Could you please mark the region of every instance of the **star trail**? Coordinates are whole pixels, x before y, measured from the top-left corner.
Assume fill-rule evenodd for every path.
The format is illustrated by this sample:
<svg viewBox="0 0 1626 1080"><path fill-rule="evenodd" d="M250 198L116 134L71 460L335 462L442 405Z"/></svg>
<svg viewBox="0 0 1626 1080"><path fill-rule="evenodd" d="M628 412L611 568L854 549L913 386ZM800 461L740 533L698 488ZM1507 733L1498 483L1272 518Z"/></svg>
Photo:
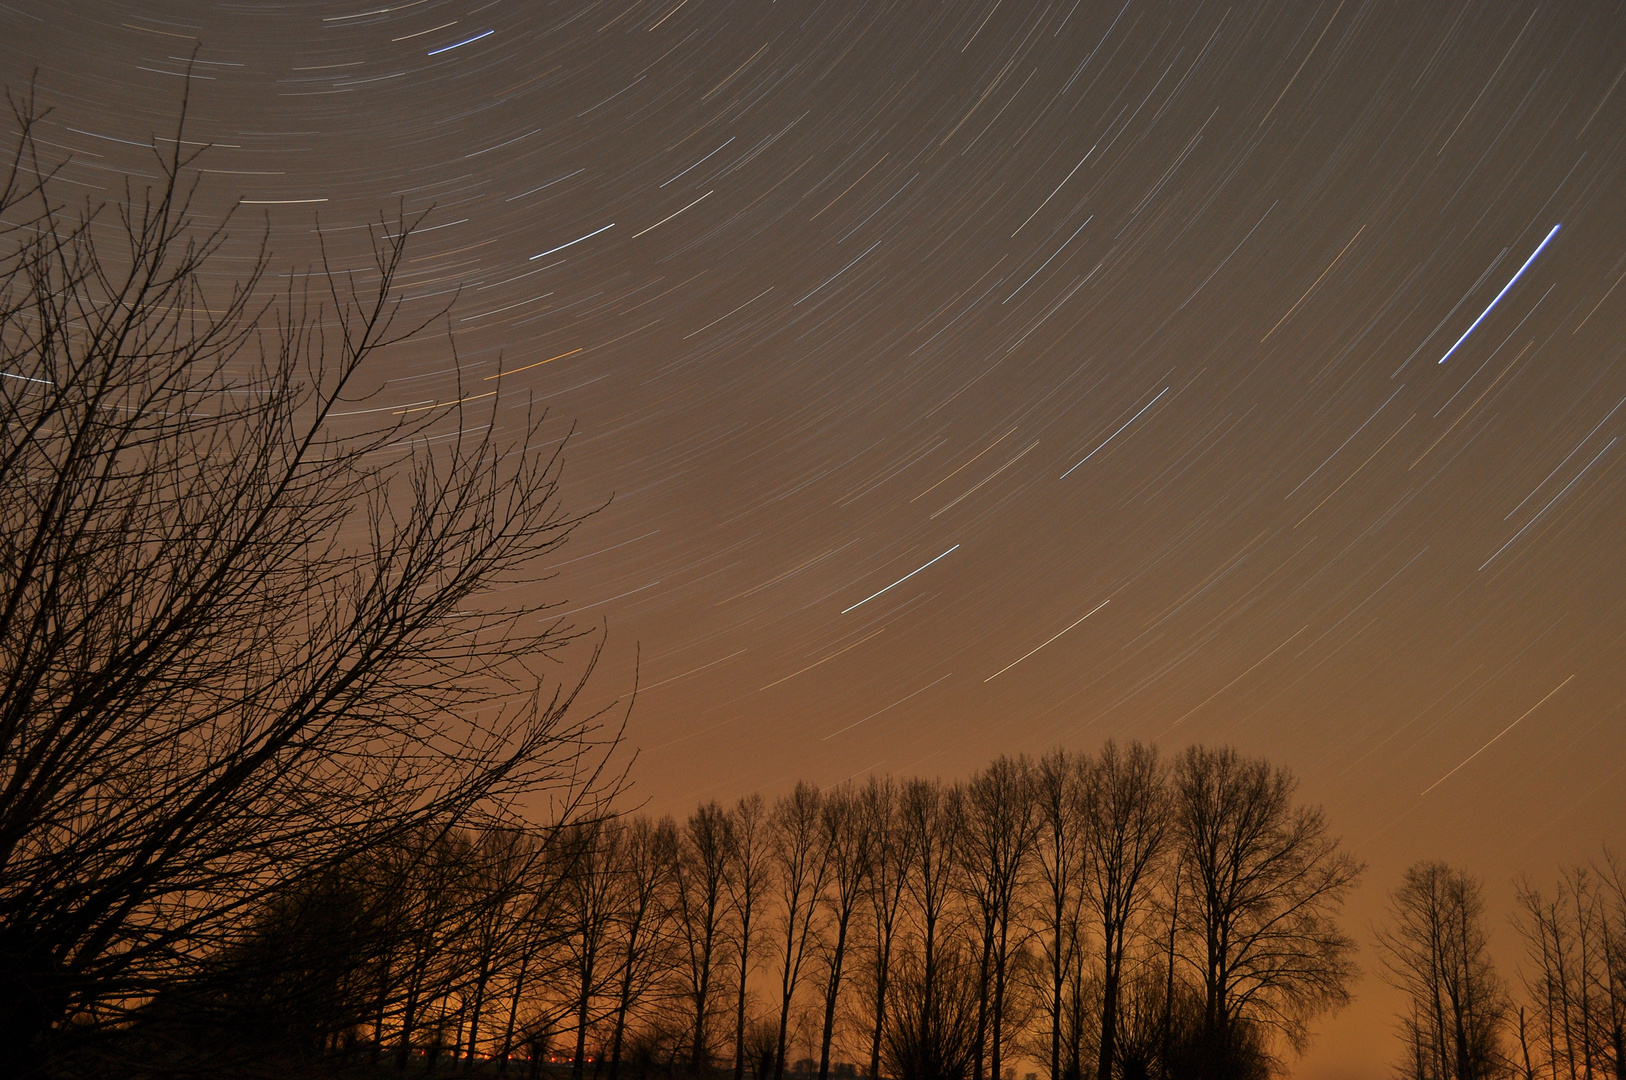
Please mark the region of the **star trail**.
<svg viewBox="0 0 1626 1080"><path fill-rule="evenodd" d="M267 231L278 276L327 256L337 270L366 267L368 223L422 214L401 281L406 308L432 324L390 351L368 410L495 398L480 420L521 429L531 408L565 449L567 502L592 514L534 590L607 643L590 708L641 690L626 729L637 796L660 808L881 772L962 775L996 754L1131 738L1232 743L1290 765L1371 870L1372 895L1418 856L1470 861L1491 880L1589 854L1626 825L1626 409L1626 9L1616 4L1040 2L642 0L208 3L42 2L0 7L3 81L54 108L41 133L74 190L97 202L150 175L186 88L204 225L234 212L220 288ZM1374 1075L1390 1055L1382 995L1343 1017L1300 1068L1302 1076Z"/></svg>

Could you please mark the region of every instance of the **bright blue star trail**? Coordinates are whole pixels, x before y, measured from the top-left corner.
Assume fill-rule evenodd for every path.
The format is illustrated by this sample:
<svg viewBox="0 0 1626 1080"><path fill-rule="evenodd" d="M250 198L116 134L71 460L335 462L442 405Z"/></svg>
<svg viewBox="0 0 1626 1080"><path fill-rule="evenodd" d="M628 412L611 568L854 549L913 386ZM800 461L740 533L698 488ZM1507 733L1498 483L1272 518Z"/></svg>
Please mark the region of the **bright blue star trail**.
<svg viewBox="0 0 1626 1080"><path fill-rule="evenodd" d="M1440 359L1438 363L1443 364L1479 325L1496 305L1507 293L1541 253L1561 228L1556 223L1543 240L1481 313L1462 335Z"/></svg>

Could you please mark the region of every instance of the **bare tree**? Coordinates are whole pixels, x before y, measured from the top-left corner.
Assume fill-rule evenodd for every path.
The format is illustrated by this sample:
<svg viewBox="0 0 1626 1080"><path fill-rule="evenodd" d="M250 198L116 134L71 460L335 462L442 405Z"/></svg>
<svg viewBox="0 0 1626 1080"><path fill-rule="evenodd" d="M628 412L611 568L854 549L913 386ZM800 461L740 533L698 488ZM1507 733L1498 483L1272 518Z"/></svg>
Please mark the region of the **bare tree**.
<svg viewBox="0 0 1626 1080"><path fill-rule="evenodd" d="M1159 900L1165 918L1163 959L1165 980L1165 990L1161 1026L1160 1049L1166 1064L1173 1050L1178 1020L1177 991L1185 988L1177 982L1177 950L1182 913L1181 908L1182 890L1185 880L1183 860L1177 851L1175 864L1168 870L1165 882L1165 893Z"/></svg>
<svg viewBox="0 0 1626 1080"><path fill-rule="evenodd" d="M967 889L978 911L980 935L978 1014L972 1075L982 1080L985 1056L995 1080L1001 1075L1007 981L1017 900L1028 874L1041 820L1032 792L1032 765L1026 758L999 757L970 781L965 790L965 811L958 853ZM1017 938L1025 937L1020 926L1015 927Z"/></svg>
<svg viewBox="0 0 1626 1080"><path fill-rule="evenodd" d="M807 952L813 936L830 865L830 854L822 828L823 799L817 787L800 781L789 794L776 801L768 822L782 923L780 1001L774 1080L780 1080L784 1076L791 1007Z"/></svg>
<svg viewBox="0 0 1626 1080"><path fill-rule="evenodd" d="M541 857L540 847L529 834L518 830L491 830L478 839L482 900L471 930L470 949L474 969L469 1021L464 1053L465 1069L474 1067L494 983L504 967L515 961L523 935L519 926L525 895L535 862Z"/></svg>
<svg viewBox="0 0 1626 1080"><path fill-rule="evenodd" d="M642 997L661 982L670 958L666 952L673 899L671 895L672 874L678 841L676 827L669 817L654 823L640 815L630 821L622 848L623 862L619 936L619 981L609 1055L609 1073L611 1080L619 1078L629 1018Z"/></svg>
<svg viewBox="0 0 1626 1080"><path fill-rule="evenodd" d="M506 1016L498 1056L500 1073L506 1073L515 1046L526 1042L534 1052L540 1042L546 1042L564 1010L558 1002L544 1001L538 1009L534 987L562 981L565 958L562 945L568 930L563 894L571 867L568 853L561 851L563 845L544 843L536 838L527 838L527 852L515 901L510 944L514 956L505 967L510 970L506 988ZM531 1006L530 1014L522 1017L522 1007Z"/></svg>
<svg viewBox="0 0 1626 1080"><path fill-rule="evenodd" d="M747 1054L746 1019L752 948L761 929L754 924L762 894L771 882L772 867L766 805L761 796L755 793L742 797L730 813L727 875L725 881L737 926L736 957L738 961L736 996L734 1078L743 1080Z"/></svg>
<svg viewBox="0 0 1626 1080"><path fill-rule="evenodd" d="M1166 981L1167 974L1160 959L1154 959L1162 950L1154 945L1132 957L1138 961L1126 967L1121 979L1117 1004L1118 1016L1114 1031L1114 1076L1126 1080L1146 1080L1168 1073L1166 1043L1164 1032L1168 1007Z"/></svg>
<svg viewBox="0 0 1626 1080"><path fill-rule="evenodd" d="M1058 749L1044 755L1036 765L1033 789L1041 830L1036 844L1038 872L1042 888L1040 933L1047 979L1042 992L1047 1018L1048 1061L1050 1080L1079 1080L1080 1068L1077 1039L1067 1039L1064 1033L1070 975L1082 954L1082 886L1088 851L1085 833L1085 794L1088 759Z"/></svg>
<svg viewBox="0 0 1626 1080"><path fill-rule="evenodd" d="M680 930L684 942L686 987L692 1010L689 1046L691 1067L697 1071L710 1064L712 1052L707 1025L713 1002L711 998L713 976L719 964L727 905L726 886L728 827L727 813L714 800L701 805L689 819L675 865Z"/></svg>
<svg viewBox="0 0 1626 1080"><path fill-rule="evenodd" d="M970 1080L975 1049L978 984L978 961L971 943L957 938L935 943L932 952L932 976L927 980L923 953L915 948L905 949L898 967L896 985L899 1007L887 1030L887 1055L890 1075L897 1080Z"/></svg>
<svg viewBox="0 0 1626 1080"><path fill-rule="evenodd" d="M1626 864L1606 849L1597 872L1599 881L1598 900L1602 971L1602 983L1600 1029L1615 1080L1626 1080Z"/></svg>
<svg viewBox="0 0 1626 1080"><path fill-rule="evenodd" d="M947 942L953 929L951 907L957 846L965 817L963 789L936 781L913 779L903 787L900 810L902 828L907 834L912 861L906 879L918 932L918 987L912 987L911 997L918 1014L901 1017L896 1021L914 1032L912 1045L946 1048L950 1045L949 1033L944 1029L947 1005L952 1005L955 1031L960 1022L958 984L947 990L940 983L940 965L945 962ZM963 968L955 953L955 971Z"/></svg>
<svg viewBox="0 0 1626 1080"><path fill-rule="evenodd" d="M1102 996L1097 1080L1111 1080L1116 1056L1119 996L1130 939L1150 905L1150 880L1163 856L1169 831L1169 800L1163 771L1154 748L1134 742L1122 751L1109 740L1093 762L1085 789L1086 891L1100 937L1102 968Z"/></svg>
<svg viewBox="0 0 1626 1080"><path fill-rule="evenodd" d="M196 1061L225 1070L274 1051L299 1060L348 1051L370 1018L377 938L388 933L387 913L363 865L352 865L306 879L269 900L252 914L252 930L214 957L199 976L165 994L153 1010L163 1012L164 1024L145 1023L144 1033L155 1041L182 1041L193 1047Z"/></svg>
<svg viewBox="0 0 1626 1080"><path fill-rule="evenodd" d="M613 921L619 914L620 875L624 867L622 848L624 828L618 819L586 821L566 832L563 846L570 856L563 898L563 913L566 931L565 942L570 953L571 1002L574 1019L575 1048L572 1057L572 1077L577 1080L583 1077L590 1026L596 1017L595 1002L611 988L612 965L605 963Z"/></svg>
<svg viewBox="0 0 1626 1080"><path fill-rule="evenodd" d="M398 886L405 890L407 901L394 912L397 933L404 943L398 995L400 1005L395 1012L397 1069L404 1069L419 1044L442 1046L444 1005L460 973L455 952L479 907L468 871L471 861L469 840L455 833L425 833L410 838L404 846L404 865L408 872ZM385 1029L382 1020L376 1037L382 1042Z"/></svg>
<svg viewBox="0 0 1626 1080"><path fill-rule="evenodd" d="M874 949L872 977L873 1009L868 1080L879 1080L882 1046L888 1015L888 999L895 935L899 927L898 917L914 858L913 833L905 824L901 809L898 785L890 778L871 778L862 795L872 834L872 855L869 893Z"/></svg>
<svg viewBox="0 0 1626 1080"><path fill-rule="evenodd" d="M1441 862L1422 861L1408 869L1401 884L1390 895L1387 924L1378 931L1377 938L1387 981L1408 995L1411 1004L1403 1019L1403 1034L1410 1047L1406 1075L1412 1080L1480 1080L1500 1074L1506 1065L1499 1038L1510 1007L1490 956L1481 885L1476 879Z"/></svg>
<svg viewBox="0 0 1626 1080"><path fill-rule="evenodd" d="M848 785L825 794L821 813L822 843L828 853L831 892L828 896L833 934L829 947L818 1074L819 1080L827 1080L837 1007L853 916L868 887L874 856L873 846L874 830L867 802Z"/></svg>
<svg viewBox="0 0 1626 1080"><path fill-rule="evenodd" d="M1335 921L1343 900L1363 868L1329 833L1320 809L1294 804L1295 781L1286 771L1261 760L1244 759L1233 750L1193 746L1181 755L1174 771L1175 823L1188 888L1182 900L1182 919L1194 943L1189 959L1201 977L1205 1001L1203 1037L1207 1053L1220 1059L1246 1051L1269 1030L1282 1035L1296 1050L1304 1045L1311 1017L1347 1002L1355 968L1350 956L1355 945Z"/></svg>
<svg viewBox="0 0 1626 1080"><path fill-rule="evenodd" d="M504 953L498 971L502 994L502 1035L496 1052L499 1072L506 1073L520 1028L520 1008L533 981L550 979L558 962L553 955L564 936L561 896L564 883L558 844L549 844L532 834L521 833L515 840L515 889L506 916L507 931L504 940ZM494 1008L498 1007L498 993L495 986L489 994Z"/></svg>
<svg viewBox="0 0 1626 1080"><path fill-rule="evenodd" d="M1149 746L1108 744L1097 758L1056 751L1038 762L1001 758L963 786L938 780L872 780L858 792L799 784L764 815L760 801L746 798L732 813L707 802L690 818L674 888L686 1016L655 1007L641 1015L632 1061L645 1074L669 1051L687 1069L710 1068L714 1027L725 1007L733 1013L736 1074L837 1073L844 992L862 1001L869 1071L928 1080L974 1080L980 1044L990 1071L1005 1072L1015 1052L1047 1065L1051 1080L1078 1080L1104 1063L1110 1080L1260 1079L1279 1067L1277 1040L1301 1050L1316 1015L1347 1000L1352 943L1337 925L1340 904L1361 869L1328 832L1319 810L1297 804L1289 774L1229 750L1191 749L1167 770ZM774 927L778 1014L752 1022L748 992L758 922ZM1601 1032L1604 977L1599 967L1591 997ZM758 839L766 840L772 880L757 872ZM819 996L806 992L810 957L818 958Z"/></svg>
<svg viewBox="0 0 1626 1080"><path fill-rule="evenodd" d="M570 718L580 678L546 687L534 661L559 655L572 636L542 606L516 603L510 586L536 577L536 560L562 543L577 520L559 507L557 450L539 453L541 416L521 417L512 444L467 412L466 395L362 427L352 409L378 353L424 325L400 321L393 288L415 220L383 221L374 229L372 273L296 276L275 304L264 296L265 248L228 289L207 287L228 235L193 218L194 162L181 131L156 155L157 180L110 206L65 210L36 138L39 115L31 100L13 104L19 138L0 190L0 604L0 1040L25 1072L41 1064L57 1037L121 1018L230 940L244 913L285 884L431 822L505 813L517 794L550 787L567 813L582 796L593 721Z"/></svg>
<svg viewBox="0 0 1626 1080"><path fill-rule="evenodd" d="M1526 881L1519 884L1516 926L1525 940L1528 963L1524 980L1528 993L1541 1010L1536 1041L1544 1065L1553 1077L1626 1076L1626 952L1621 945L1626 935L1626 884L1620 863L1606 852L1601 866L1576 866L1563 873L1550 900Z"/></svg>

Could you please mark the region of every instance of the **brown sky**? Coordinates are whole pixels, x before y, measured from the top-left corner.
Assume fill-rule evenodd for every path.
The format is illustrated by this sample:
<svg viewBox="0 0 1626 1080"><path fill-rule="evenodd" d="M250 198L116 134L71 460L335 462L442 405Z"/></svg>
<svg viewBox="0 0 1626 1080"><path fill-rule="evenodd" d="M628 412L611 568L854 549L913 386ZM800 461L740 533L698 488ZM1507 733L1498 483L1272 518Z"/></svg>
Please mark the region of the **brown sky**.
<svg viewBox="0 0 1626 1080"><path fill-rule="evenodd" d="M0 5L0 71L15 88L37 68L53 147L75 157L65 177L94 197L144 161L135 145L168 128L198 38L190 139L208 142L205 216L244 200L242 236L269 220L281 268L310 259L316 214L341 261L362 262L362 226L381 210L433 208L405 284L422 306L453 300L449 321L467 381L507 368L497 422L516 422L528 395L575 429L565 491L581 509L614 498L577 533L548 584L566 616L609 633L597 700L626 693L637 654L644 690L629 726L638 792L655 809L878 772L965 775L995 754L1120 739L1231 742L1291 766L1371 870L1350 914L1359 934L1410 860L1441 856L1484 875L1500 920L1519 870L1543 877L1623 836L1626 435L1626 11L1606 4L1306 3L677 2L41 3ZM1387 1074L1390 999L1369 979L1356 1008L1328 1026L1300 1076L1366 1078ZM438 330L392 356L381 405L453 396L451 344Z"/></svg>

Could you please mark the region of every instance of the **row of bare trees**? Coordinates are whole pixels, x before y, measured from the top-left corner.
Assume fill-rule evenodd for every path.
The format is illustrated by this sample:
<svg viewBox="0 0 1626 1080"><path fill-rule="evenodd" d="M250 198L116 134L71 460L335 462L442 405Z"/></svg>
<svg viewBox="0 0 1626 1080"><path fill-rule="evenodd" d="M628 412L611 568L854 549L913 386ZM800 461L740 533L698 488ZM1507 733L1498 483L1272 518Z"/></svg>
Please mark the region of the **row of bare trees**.
<svg viewBox="0 0 1626 1080"><path fill-rule="evenodd" d="M358 919L352 941L319 949L278 946L282 956L352 957L342 980L323 968L285 975L282 986L325 984L330 992L294 994L287 1002L349 1000L306 1026L302 1045L314 1052L425 1061L567 1062L575 1077L676 1072L781 1080L788 1071L941 1080L1013 1076L1018 1060L1055 1078L1263 1076L1308 1037L1311 1020L1348 999L1351 944L1335 917L1360 868L1328 832L1320 811L1298 804L1287 772L1227 749L1190 748L1168 763L1151 746L1108 744L1092 755L1058 750L1036 760L1002 757L965 782L878 779L823 791L803 782L771 802L752 794L728 806L708 801L683 820L632 815L577 823L538 843L497 836L442 836L427 848L372 855L353 882L359 899L318 905L325 912L366 910L363 894L390 908ZM313 902L289 900L262 919L268 936ZM221 986L252 985L224 957ZM275 1001L257 999L248 1014L281 1016ZM375 945L362 929L395 928Z"/></svg>
<svg viewBox="0 0 1626 1080"><path fill-rule="evenodd" d="M1517 882L1514 928L1525 949L1518 975L1523 1003L1495 969L1481 881L1441 862L1418 862L1391 895L1387 922L1377 933L1387 979L1407 995L1408 1009L1399 1019L1405 1054L1399 1073L1408 1080L1487 1080L1513 1076L1529 1080L1621 1080L1626 1077L1626 866L1607 852L1599 861L1566 869L1549 892L1524 879Z"/></svg>

